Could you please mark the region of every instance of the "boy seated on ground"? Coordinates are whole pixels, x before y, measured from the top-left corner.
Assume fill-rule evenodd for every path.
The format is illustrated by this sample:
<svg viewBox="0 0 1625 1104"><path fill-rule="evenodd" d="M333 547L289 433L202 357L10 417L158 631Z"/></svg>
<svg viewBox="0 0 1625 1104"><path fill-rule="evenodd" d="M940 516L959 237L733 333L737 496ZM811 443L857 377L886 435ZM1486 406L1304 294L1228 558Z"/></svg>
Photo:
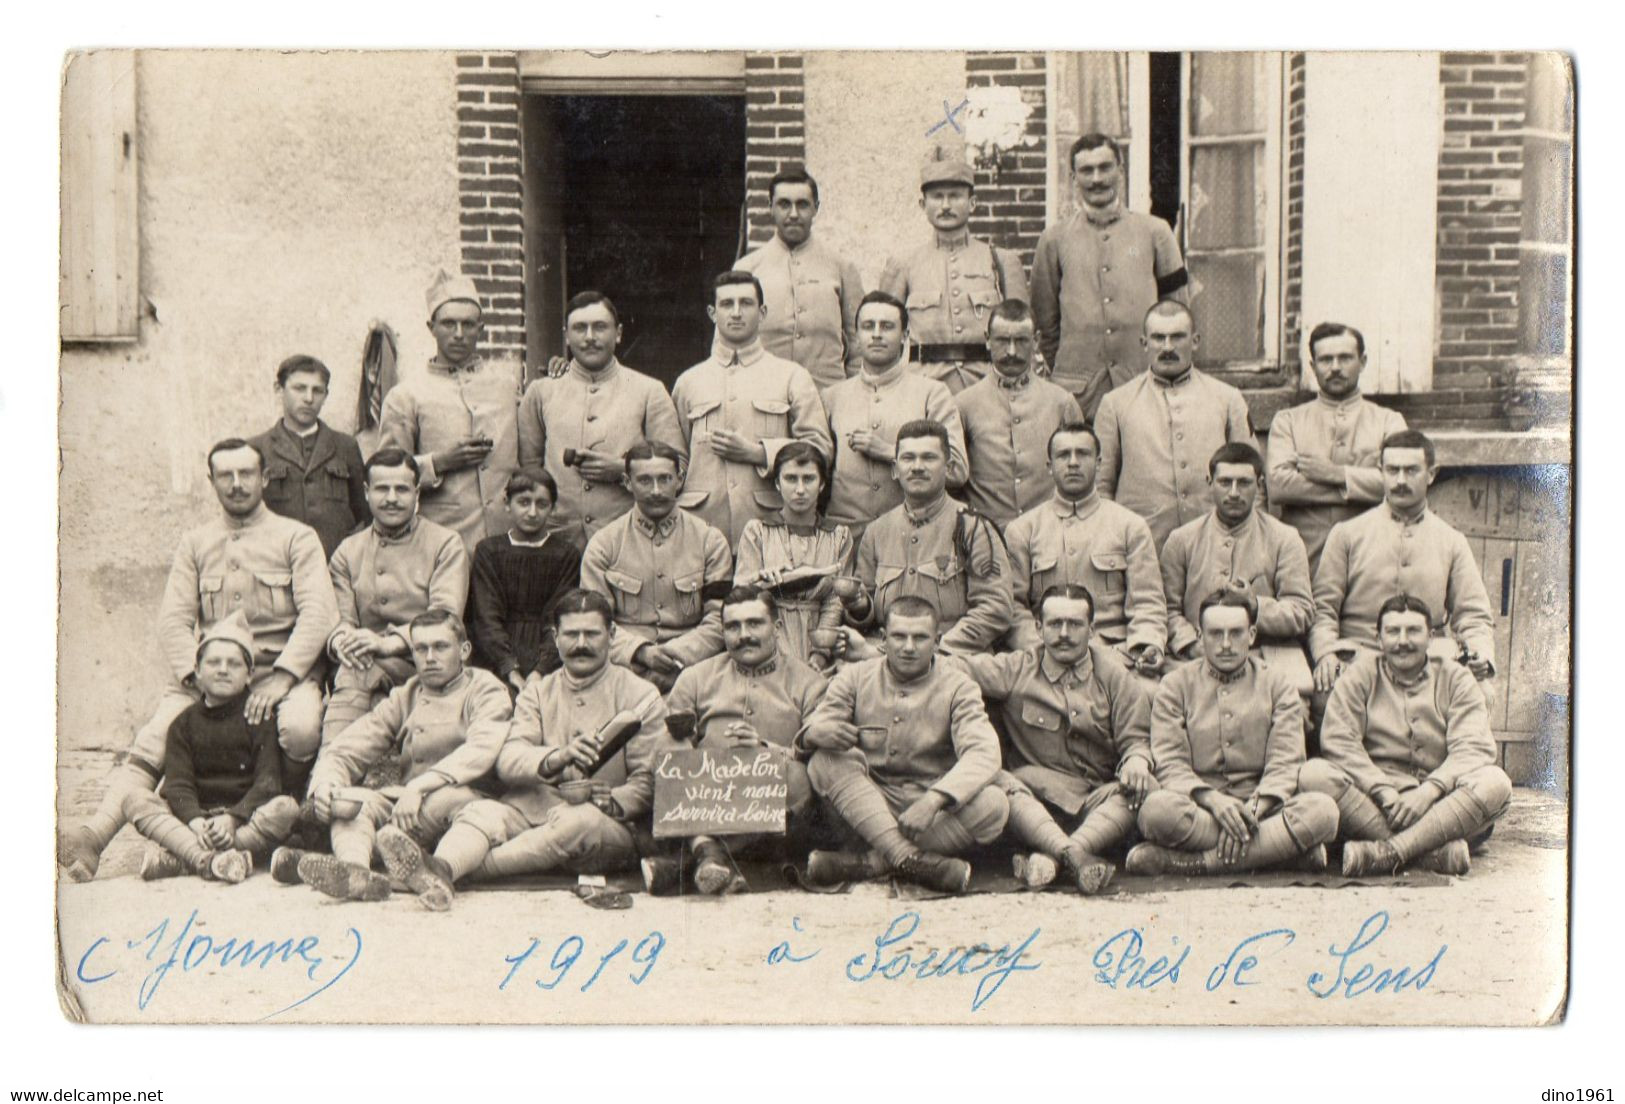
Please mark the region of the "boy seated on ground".
<svg viewBox="0 0 1625 1104"><path fill-rule="evenodd" d="M253 638L244 614L240 611L210 627L198 645L195 681L204 696L173 721L167 733L164 776L160 793L135 792L126 800L126 818L151 842L142 861L141 878L148 880L191 874L213 880L238 883L288 835L298 816L297 802L281 793L282 780L276 721L270 714L257 723L247 722L244 707L253 666Z"/></svg>
<svg viewBox="0 0 1625 1104"><path fill-rule="evenodd" d="M288 847L278 849L270 864L273 877L286 884L305 883L334 898L379 901L389 896L390 879L371 870L375 851L389 864L391 838L398 844L409 837L429 846L438 840L459 810L485 795L473 786L490 774L513 712L506 686L490 671L465 666L471 650L462 620L449 610L433 608L412 619L408 628L416 673L370 711L324 743L311 776L310 801L317 821L331 824L332 855L315 854ZM356 786L371 765L398 753L404 784L376 790ZM411 891L422 894L425 887L417 876L398 879Z"/></svg>

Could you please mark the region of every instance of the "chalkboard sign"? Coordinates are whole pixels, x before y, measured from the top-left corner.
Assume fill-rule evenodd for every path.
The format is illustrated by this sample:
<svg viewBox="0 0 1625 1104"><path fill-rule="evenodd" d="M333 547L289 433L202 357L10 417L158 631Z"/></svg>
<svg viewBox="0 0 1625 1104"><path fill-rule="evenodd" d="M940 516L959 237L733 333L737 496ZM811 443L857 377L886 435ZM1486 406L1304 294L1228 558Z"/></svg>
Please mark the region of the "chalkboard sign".
<svg viewBox="0 0 1625 1104"><path fill-rule="evenodd" d="M786 750L772 745L716 749L708 748L658 751L655 756L654 835L661 838L700 835L781 834L785 831L787 787Z"/></svg>

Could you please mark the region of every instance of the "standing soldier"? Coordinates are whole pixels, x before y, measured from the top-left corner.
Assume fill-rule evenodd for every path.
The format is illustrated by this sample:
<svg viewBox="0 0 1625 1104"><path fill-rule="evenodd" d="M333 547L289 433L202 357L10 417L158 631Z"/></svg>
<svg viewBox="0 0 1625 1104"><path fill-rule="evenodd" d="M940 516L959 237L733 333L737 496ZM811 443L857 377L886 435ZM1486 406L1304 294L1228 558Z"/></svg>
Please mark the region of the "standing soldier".
<svg viewBox="0 0 1625 1104"><path fill-rule="evenodd" d="M926 418L943 424L949 433L949 487L962 486L966 473L965 447L959 410L946 385L908 371L902 355L910 324L909 312L899 300L882 290L867 294L859 308L859 338L863 361L860 373L823 393L835 450L834 476L827 513L832 522L846 525L860 538L865 526L903 500L902 492L892 474L897 429L907 422Z"/></svg>
<svg viewBox="0 0 1625 1104"><path fill-rule="evenodd" d="M509 522L505 494L508 477L518 465L517 410L520 383L510 365L487 364L477 353L483 327L482 310L473 280L441 270L427 292L428 326L438 349L424 372L404 379L386 395L381 414L380 447L397 447L415 456L421 477L423 517L458 532L470 556L481 539L506 533Z"/></svg>
<svg viewBox="0 0 1625 1104"><path fill-rule="evenodd" d="M1082 422L1081 412L1074 398L1063 388L1034 374L1036 335L1031 309L1020 300L1005 300L989 318L986 343L995 371L956 396L963 424L970 467L966 496L969 505L1004 530L1016 517L1046 500L1054 489L1046 452L1051 434L1063 424Z"/></svg>
<svg viewBox="0 0 1625 1104"><path fill-rule="evenodd" d="M1045 230L1038 243L1033 266L1032 303L1038 322L1042 352L1055 380L1078 396L1086 417L1093 418L1101 396L1135 376L1140 360L1135 344L1138 326L1147 310L1163 298L1184 301L1188 276L1174 235L1166 221L1155 216L1127 211L1119 200L1124 172L1117 142L1103 134L1087 134L1074 142L1069 156L1079 207L1066 221Z"/></svg>
<svg viewBox="0 0 1625 1104"><path fill-rule="evenodd" d="M932 378L943 382L955 394L988 375L988 351L982 341L992 309L1005 299L1028 299L1027 281L1019 254L971 236L966 227L975 207L974 172L963 160L930 160L921 171L919 204L934 230L933 240L900 258L889 258L880 278L880 288L905 303L911 318L911 360Z"/></svg>
<svg viewBox="0 0 1625 1104"><path fill-rule="evenodd" d="M1378 462L1382 440L1407 428L1402 414L1374 404L1360 395L1359 382L1367 361L1362 333L1339 323L1327 322L1317 325L1308 337L1311 362L1319 387L1317 398L1277 413L1270 429L1268 451L1268 483L1270 500L1281 507L1281 519L1296 528L1304 541L1313 575L1332 525L1351 519L1383 499L1383 482Z"/></svg>
<svg viewBox="0 0 1625 1104"><path fill-rule="evenodd" d="M1159 554L1173 528L1205 515L1209 496L1205 476L1207 464L1216 448L1234 440L1255 446L1247 404L1239 390L1191 366L1199 340L1189 309L1176 301L1154 305L1144 317L1142 341L1148 366L1141 375L1106 395L1099 404L1093 425L1100 446L1098 483L1101 495L1131 509L1148 521Z"/></svg>
<svg viewBox="0 0 1625 1104"><path fill-rule="evenodd" d="M801 168L777 173L769 183L770 213L775 226L775 238L739 259L735 268L758 278L759 296L765 291L765 321L762 325L762 341L770 353L804 367L821 392L857 370L856 311L864 292L857 268L820 242L813 241L813 224L820 208L817 182Z"/></svg>
<svg viewBox="0 0 1625 1104"><path fill-rule="evenodd" d="M564 337L572 355L559 374L536 379L526 390L518 414L518 453L521 466L543 466L554 479L560 491L549 527L581 545L606 524L630 510L633 499L624 484L623 452L641 439L659 440L683 452L686 448L671 398L660 382L619 362L614 353L622 335L615 305L600 291L583 291L568 301Z"/></svg>
<svg viewBox="0 0 1625 1104"><path fill-rule="evenodd" d="M724 533L730 549L736 546L747 521L775 513L783 504L767 477L779 448L795 439L806 440L828 457L833 456L824 409L812 377L798 364L766 351L759 333L767 313L762 283L748 271L729 271L715 278L709 313L718 330L711 357L681 374L673 389L673 398L689 456L686 491L681 505Z"/></svg>

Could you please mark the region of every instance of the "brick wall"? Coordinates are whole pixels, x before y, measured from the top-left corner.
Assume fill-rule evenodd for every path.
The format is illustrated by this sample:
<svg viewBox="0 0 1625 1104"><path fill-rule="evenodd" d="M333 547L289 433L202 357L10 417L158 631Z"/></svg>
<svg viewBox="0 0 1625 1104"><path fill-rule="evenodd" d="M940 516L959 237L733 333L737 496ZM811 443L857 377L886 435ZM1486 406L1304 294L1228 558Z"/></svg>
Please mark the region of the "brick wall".
<svg viewBox="0 0 1625 1104"><path fill-rule="evenodd" d="M486 324L485 356L523 359L525 352L521 143L519 124L520 89L516 54L462 54L457 56L458 169L462 273L473 277L479 290Z"/></svg>
<svg viewBox="0 0 1625 1104"><path fill-rule="evenodd" d="M1524 54L1448 53L1441 55L1440 77L1443 94L1443 128L1439 167L1437 290L1438 320L1434 389L1478 389L1504 384L1519 346L1518 311L1518 246L1522 209L1522 162L1527 58Z"/></svg>
<svg viewBox="0 0 1625 1104"><path fill-rule="evenodd" d="M1302 302L1306 69L1304 53L1289 54L1286 96L1287 113L1286 202L1286 225L1283 262L1283 342L1281 361L1288 382L1296 381L1302 365Z"/></svg>
<svg viewBox="0 0 1625 1104"><path fill-rule="evenodd" d="M773 237L773 226L769 213L768 181L779 171L805 164L804 66L801 53L756 53L745 56L747 209L749 247L763 244Z"/></svg>
<svg viewBox="0 0 1625 1104"><path fill-rule="evenodd" d="M1024 263L1030 270L1037 241L1044 227L1048 168L1046 145L1046 59L1042 52L969 52L966 61L966 87L1016 87L1034 112L1028 118L1022 146L1000 153L996 165L976 165L978 211L968 227L973 234L990 239L998 246L1019 250Z"/></svg>

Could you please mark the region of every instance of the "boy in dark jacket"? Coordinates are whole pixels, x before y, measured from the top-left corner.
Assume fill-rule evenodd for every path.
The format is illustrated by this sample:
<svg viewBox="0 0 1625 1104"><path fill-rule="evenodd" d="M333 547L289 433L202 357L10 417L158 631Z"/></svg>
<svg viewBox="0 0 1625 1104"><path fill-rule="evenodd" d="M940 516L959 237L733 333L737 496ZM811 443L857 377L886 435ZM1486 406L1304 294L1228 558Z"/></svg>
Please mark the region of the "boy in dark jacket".
<svg viewBox="0 0 1625 1104"><path fill-rule="evenodd" d="M274 717L250 725L243 713L253 661L253 640L244 616L240 612L215 624L199 642L195 678L204 698L187 709L172 724L168 732L163 783L159 794L143 793L133 797L126 813L138 831L152 842L140 868L144 881L190 873L213 880L240 882L247 877L256 858L262 859L289 834L298 816L298 804L283 793L279 751Z"/></svg>

